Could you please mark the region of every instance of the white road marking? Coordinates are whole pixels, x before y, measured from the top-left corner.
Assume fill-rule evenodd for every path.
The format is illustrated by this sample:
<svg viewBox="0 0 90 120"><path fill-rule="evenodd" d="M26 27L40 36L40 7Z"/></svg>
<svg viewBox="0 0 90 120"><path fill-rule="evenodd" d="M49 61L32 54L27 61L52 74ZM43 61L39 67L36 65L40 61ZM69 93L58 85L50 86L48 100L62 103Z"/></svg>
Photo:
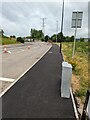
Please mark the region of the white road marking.
<svg viewBox="0 0 90 120"><path fill-rule="evenodd" d="M48 52L51 53L53 52Z"/></svg>
<svg viewBox="0 0 90 120"><path fill-rule="evenodd" d="M11 51L6 51L10 54L11 54Z"/></svg>
<svg viewBox="0 0 90 120"><path fill-rule="evenodd" d="M26 51L24 50L22 49L22 51Z"/></svg>
<svg viewBox="0 0 90 120"><path fill-rule="evenodd" d="M13 51L12 55L17 54L18 54L25 51L26 50L28 49L23 50L25 49L20 49L17 51ZM38 48L40 46L35 47L31 48L31 50ZM14 47L13 50L15 50ZM23 48L23 47L22 46L22 48ZM10 48L9 47L9 49L10 49ZM8 51L8 53L9 53L9 52ZM11 53L10 52L10 54L11 54Z"/></svg>
<svg viewBox="0 0 90 120"><path fill-rule="evenodd" d="M15 55L23 52L26 51L28 52L28 49L25 50L21 49L19 50L21 51L13 52L12 55ZM39 48L39 46L32 48L31 50L36 50L34 49ZM4 58L5 60L10 58L8 57ZM1 58L0 58L1 61L3 59ZM42 48L43 48L43 47L42 46ZM36 52L37 51L35 51L35 52ZM32 54L31 53L31 55L32 55Z"/></svg>
<svg viewBox="0 0 90 120"><path fill-rule="evenodd" d="M0 77L0 81L10 82L14 82L16 80L14 79L8 78Z"/></svg>
<svg viewBox="0 0 90 120"><path fill-rule="evenodd" d="M48 51L45 51L43 55L31 66L19 77L7 88L0 94L0 98L12 87L13 87L14 84L17 83L20 78L26 74L24 73L26 73L38 62L39 62L42 57L49 51L52 46L51 46L46 50Z"/></svg>

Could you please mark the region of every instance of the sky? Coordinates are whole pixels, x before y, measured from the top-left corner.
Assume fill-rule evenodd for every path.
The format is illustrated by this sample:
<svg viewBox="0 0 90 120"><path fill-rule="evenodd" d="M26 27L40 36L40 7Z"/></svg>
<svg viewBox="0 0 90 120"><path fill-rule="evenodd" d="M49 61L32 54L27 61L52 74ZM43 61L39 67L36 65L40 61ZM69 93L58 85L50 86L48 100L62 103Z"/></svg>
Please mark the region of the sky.
<svg viewBox="0 0 90 120"><path fill-rule="evenodd" d="M47 35L51 36L56 33L57 26L57 22L56 22L58 19L58 32L62 31L61 30L61 26L62 10L62 1L60 0L47 0L49 1L41 0L43 1L37 0L32 0L34 1L28 0L13 0L13 2L9 0L2 0L4 1L0 1L0 27L4 30L4 34L9 36L12 35L25 37L23 36L29 36L31 28L34 28L38 30L42 29L42 18L46 18L45 21L45 35ZM78 38L82 37L87 38L88 36L88 4L89 0L84 0L80 1L74 0L65 0L64 11L64 19L63 30L63 34L66 36L71 36L75 34L75 29L73 28L71 28L72 18L72 12L75 11L83 11L82 26L82 27L77 29L77 33L76 37Z"/></svg>

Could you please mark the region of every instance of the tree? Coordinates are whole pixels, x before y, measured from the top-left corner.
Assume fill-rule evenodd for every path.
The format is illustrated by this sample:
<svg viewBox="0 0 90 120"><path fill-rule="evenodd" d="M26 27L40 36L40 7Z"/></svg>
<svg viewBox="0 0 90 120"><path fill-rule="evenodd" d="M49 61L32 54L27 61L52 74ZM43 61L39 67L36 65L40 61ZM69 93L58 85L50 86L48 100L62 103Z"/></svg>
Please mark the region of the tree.
<svg viewBox="0 0 90 120"><path fill-rule="evenodd" d="M67 37L63 36L62 42L66 42L66 38Z"/></svg>
<svg viewBox="0 0 90 120"><path fill-rule="evenodd" d="M45 37L45 42L47 42L49 40L49 36L47 34Z"/></svg>
<svg viewBox="0 0 90 120"><path fill-rule="evenodd" d="M14 35L9 37L11 38L9 39L16 38L16 36Z"/></svg>
<svg viewBox="0 0 90 120"><path fill-rule="evenodd" d="M2 28L0 31L0 36L3 36L4 32Z"/></svg>
<svg viewBox="0 0 90 120"><path fill-rule="evenodd" d="M66 36L66 42L70 42L70 37L68 36Z"/></svg>
<svg viewBox="0 0 90 120"><path fill-rule="evenodd" d="M26 36L27 39L31 39L31 36Z"/></svg>
<svg viewBox="0 0 90 120"><path fill-rule="evenodd" d="M70 38L70 42L73 42L74 40L74 36L71 36Z"/></svg>
<svg viewBox="0 0 90 120"><path fill-rule="evenodd" d="M11 37L16 38L16 36L14 35Z"/></svg>
<svg viewBox="0 0 90 120"><path fill-rule="evenodd" d="M71 36L64 36L63 33L62 34L61 32L57 34L57 42L73 42L74 40L74 36L69 37ZM54 42L56 42L56 34L54 34L51 36L51 40Z"/></svg>
<svg viewBox="0 0 90 120"><path fill-rule="evenodd" d="M61 32L57 34L57 42L63 42L63 33Z"/></svg>
<svg viewBox="0 0 90 120"><path fill-rule="evenodd" d="M44 39L44 35L42 31L42 30L31 29L31 36L33 40L35 39L40 40Z"/></svg>
<svg viewBox="0 0 90 120"><path fill-rule="evenodd" d="M84 38L80 38L80 42L84 42Z"/></svg>
<svg viewBox="0 0 90 120"><path fill-rule="evenodd" d="M54 42L56 42L56 34L54 34L51 36L51 40Z"/></svg>
<svg viewBox="0 0 90 120"><path fill-rule="evenodd" d="M21 37L17 37L17 42L19 42L24 43L24 39Z"/></svg>

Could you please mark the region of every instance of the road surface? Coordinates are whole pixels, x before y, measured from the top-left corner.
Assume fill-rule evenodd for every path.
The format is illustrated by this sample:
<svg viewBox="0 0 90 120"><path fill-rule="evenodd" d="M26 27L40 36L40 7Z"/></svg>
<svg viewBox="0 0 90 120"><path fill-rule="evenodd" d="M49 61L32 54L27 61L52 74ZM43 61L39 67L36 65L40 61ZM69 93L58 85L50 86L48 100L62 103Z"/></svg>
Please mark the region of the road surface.
<svg viewBox="0 0 90 120"><path fill-rule="evenodd" d="M4 53L4 49L5 49L3 46L2 54L2 58L0 58L1 62L0 60L1 64L0 62L1 65L0 66L2 66L2 77L1 82L0 80L1 85L0 87L1 89L2 87L1 92L12 83L10 82L2 82L2 80L5 80L3 78L10 78L7 80L16 79L20 76L31 66L51 47L51 44L49 44L41 42L33 42L31 43L27 43L19 45L11 45L5 46L7 51L11 52L9 53ZM30 49L28 49L28 46L30 46Z"/></svg>
<svg viewBox="0 0 90 120"><path fill-rule="evenodd" d="M60 97L60 93L61 77L61 70L62 56L59 52L59 48L57 45L53 45L53 46L49 52L31 69L9 90L2 98L2 114L3 118L44 118L62 118L62 120L63 120L66 118L68 120L75 120L75 115L72 100L70 96L70 99L64 99Z"/></svg>

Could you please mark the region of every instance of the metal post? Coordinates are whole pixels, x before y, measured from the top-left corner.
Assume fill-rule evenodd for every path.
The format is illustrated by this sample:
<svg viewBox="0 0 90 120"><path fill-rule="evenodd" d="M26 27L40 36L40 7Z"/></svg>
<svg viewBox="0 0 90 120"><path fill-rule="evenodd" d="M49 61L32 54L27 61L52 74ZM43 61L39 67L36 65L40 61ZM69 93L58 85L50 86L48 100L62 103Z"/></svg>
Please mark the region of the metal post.
<svg viewBox="0 0 90 120"><path fill-rule="evenodd" d="M64 13L64 0L63 1L62 11L62 15L61 28L61 33L63 33L63 25ZM61 37L60 46L60 54L61 52L62 43L61 45L62 38Z"/></svg>
<svg viewBox="0 0 90 120"><path fill-rule="evenodd" d="M75 47L76 39L77 27L77 19L78 15L77 17L78 13L77 11L76 18L76 25L74 38L74 43L73 48L72 59L74 57L75 51Z"/></svg>
<svg viewBox="0 0 90 120"><path fill-rule="evenodd" d="M64 0L63 1L62 12L62 17L61 28L61 34L63 31L63 24L64 12Z"/></svg>
<svg viewBox="0 0 90 120"><path fill-rule="evenodd" d="M73 51L72 57L73 59L75 52L75 48L76 38L77 26L75 29L75 33L74 40Z"/></svg>

